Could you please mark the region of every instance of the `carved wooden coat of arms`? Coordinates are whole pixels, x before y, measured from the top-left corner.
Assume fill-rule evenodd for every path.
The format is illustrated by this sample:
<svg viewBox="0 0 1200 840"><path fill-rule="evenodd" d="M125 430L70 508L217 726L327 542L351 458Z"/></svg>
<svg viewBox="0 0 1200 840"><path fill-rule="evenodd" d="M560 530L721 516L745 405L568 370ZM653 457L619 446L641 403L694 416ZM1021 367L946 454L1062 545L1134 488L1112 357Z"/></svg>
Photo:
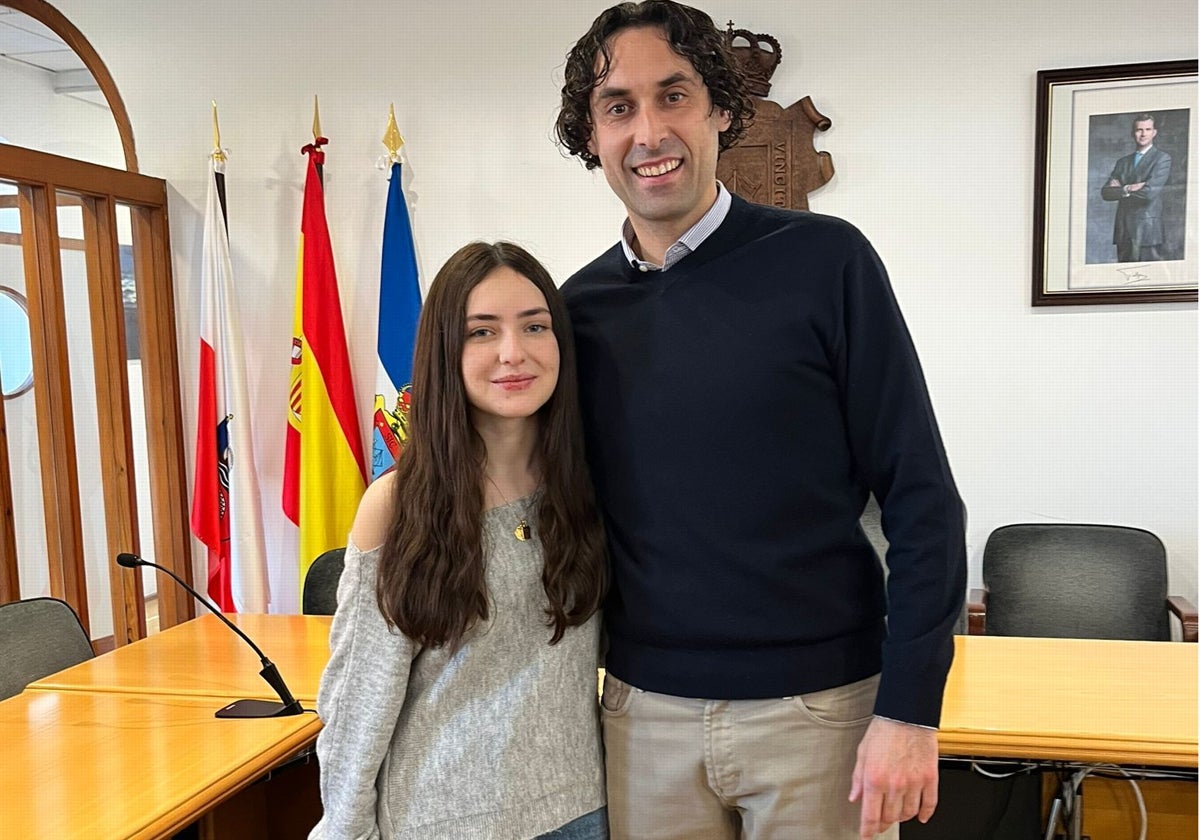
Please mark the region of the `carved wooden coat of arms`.
<svg viewBox="0 0 1200 840"><path fill-rule="evenodd" d="M729 190L752 202L801 210L808 209L807 195L829 181L835 172L829 152L817 152L813 145L815 130L828 130L832 121L817 111L808 95L786 109L765 98L770 89L770 79L782 59L780 45L774 37L735 28L730 20L726 38L745 75L749 92L755 97L756 115L752 124L738 145L724 152L718 161L717 176Z"/></svg>

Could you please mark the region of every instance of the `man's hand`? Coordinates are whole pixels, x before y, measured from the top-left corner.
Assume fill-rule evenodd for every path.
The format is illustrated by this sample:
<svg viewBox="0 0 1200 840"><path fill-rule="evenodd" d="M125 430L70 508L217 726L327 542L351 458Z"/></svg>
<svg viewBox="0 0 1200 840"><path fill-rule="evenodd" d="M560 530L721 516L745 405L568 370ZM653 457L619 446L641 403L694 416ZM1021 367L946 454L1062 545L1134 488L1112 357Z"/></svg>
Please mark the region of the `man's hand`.
<svg viewBox="0 0 1200 840"><path fill-rule="evenodd" d="M868 840L895 823L916 817L923 823L927 822L935 811L938 793L938 752L936 731L904 723L876 718L870 724L859 746L849 799L862 802L860 833L862 840Z"/></svg>
<svg viewBox="0 0 1200 840"><path fill-rule="evenodd" d="M1139 191L1145 187L1145 182L1138 182L1126 186L1127 192L1135 192Z"/></svg>

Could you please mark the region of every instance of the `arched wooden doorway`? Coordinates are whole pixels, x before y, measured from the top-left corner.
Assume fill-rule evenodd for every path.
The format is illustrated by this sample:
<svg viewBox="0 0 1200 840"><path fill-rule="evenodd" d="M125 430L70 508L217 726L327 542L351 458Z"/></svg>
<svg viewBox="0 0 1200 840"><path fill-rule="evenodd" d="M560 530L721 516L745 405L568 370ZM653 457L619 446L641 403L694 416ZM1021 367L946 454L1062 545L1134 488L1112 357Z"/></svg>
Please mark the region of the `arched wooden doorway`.
<svg viewBox="0 0 1200 840"><path fill-rule="evenodd" d="M126 167L125 171L11 145L0 145L0 212L6 208L14 231L0 232L0 266L19 264L28 303L34 386L20 404L0 400L0 603L39 593L22 591L20 570L44 550L50 594L72 603L99 649L140 638L147 631L141 581L135 571L119 569L112 560L119 551L141 553L191 580L190 549L165 182L138 173L133 134L125 108L110 74L86 38L60 13L42 0L0 0L0 5L25 13L49 27L82 58L104 95L117 126ZM189 598L170 582L160 582L158 603L160 626L170 626L195 614ZM138 528L138 471L146 475L153 533ZM135 464L134 439L144 434L145 463ZM32 419L20 428L7 420L21 411ZM111 636L94 625L107 625L111 613ZM127 359L136 345L137 366ZM112 611L94 608L107 600Z"/></svg>

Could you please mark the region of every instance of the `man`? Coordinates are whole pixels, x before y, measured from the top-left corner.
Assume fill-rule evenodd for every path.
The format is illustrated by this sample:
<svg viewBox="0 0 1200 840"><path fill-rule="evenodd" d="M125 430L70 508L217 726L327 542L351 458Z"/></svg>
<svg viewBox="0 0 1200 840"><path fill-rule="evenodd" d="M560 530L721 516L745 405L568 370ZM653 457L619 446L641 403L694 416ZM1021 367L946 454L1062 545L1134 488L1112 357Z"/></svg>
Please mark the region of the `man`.
<svg viewBox="0 0 1200 840"><path fill-rule="evenodd" d="M611 831L616 840L778 840L894 837L898 820L931 817L938 792L936 728L966 581L962 507L951 477L914 350L879 259L859 231L838 219L747 204L715 181L718 154L738 141L753 110L722 36L705 13L663 0L605 10L568 55L557 131L560 142L590 168L599 167L629 213L620 242L564 284L575 327L590 457L608 532L614 583L605 614L609 640L603 708ZM886 597L881 566L857 522L871 490L880 501L890 549Z"/></svg>
<svg viewBox="0 0 1200 840"><path fill-rule="evenodd" d="M1158 261L1166 258L1159 249L1163 242L1162 191L1170 176L1171 159L1168 153L1152 145L1157 134L1155 118L1151 114L1143 113L1134 118L1131 129L1136 151L1119 159L1100 194L1105 201L1118 201L1112 240L1116 246L1118 262Z"/></svg>

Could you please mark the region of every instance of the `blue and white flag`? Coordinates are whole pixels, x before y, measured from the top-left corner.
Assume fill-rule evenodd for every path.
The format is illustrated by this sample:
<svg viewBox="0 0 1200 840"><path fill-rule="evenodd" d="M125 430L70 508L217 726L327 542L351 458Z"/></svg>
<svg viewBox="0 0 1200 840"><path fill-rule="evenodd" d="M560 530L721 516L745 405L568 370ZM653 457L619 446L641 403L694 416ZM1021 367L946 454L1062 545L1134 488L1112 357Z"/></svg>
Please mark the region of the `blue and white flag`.
<svg viewBox="0 0 1200 840"><path fill-rule="evenodd" d="M394 466L408 439L409 429L408 413L411 397L412 359L421 300L414 246L401 180L401 163L393 162L391 171L383 233L377 346L378 360L372 420L372 450L371 481Z"/></svg>

